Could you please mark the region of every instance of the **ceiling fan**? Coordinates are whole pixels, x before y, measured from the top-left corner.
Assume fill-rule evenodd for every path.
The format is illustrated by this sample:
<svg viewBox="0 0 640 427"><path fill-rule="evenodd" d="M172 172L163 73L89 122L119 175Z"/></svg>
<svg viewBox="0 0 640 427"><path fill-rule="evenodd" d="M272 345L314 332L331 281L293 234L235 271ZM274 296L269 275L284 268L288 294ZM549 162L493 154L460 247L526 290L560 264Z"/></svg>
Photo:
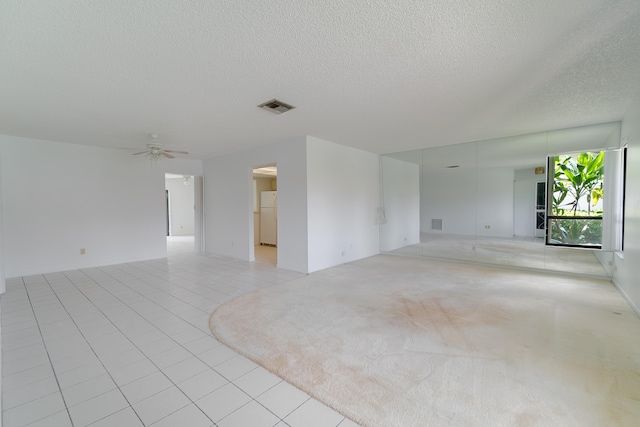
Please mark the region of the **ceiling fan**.
<svg viewBox="0 0 640 427"><path fill-rule="evenodd" d="M158 134L153 133L149 135L152 139L154 141L146 145L146 150L131 154L134 155L138 155L145 154L147 158L151 160L156 161L162 157L165 157L171 159L175 158L175 156L169 153L182 154L189 154L188 152L184 151L168 150L164 149L163 145L158 143Z"/></svg>

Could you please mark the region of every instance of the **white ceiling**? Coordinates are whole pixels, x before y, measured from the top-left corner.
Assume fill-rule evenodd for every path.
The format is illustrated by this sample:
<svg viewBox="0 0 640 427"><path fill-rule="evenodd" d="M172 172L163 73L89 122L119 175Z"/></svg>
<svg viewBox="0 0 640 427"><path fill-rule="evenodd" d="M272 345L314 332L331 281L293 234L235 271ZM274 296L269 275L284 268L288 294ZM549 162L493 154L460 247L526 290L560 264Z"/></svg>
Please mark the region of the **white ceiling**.
<svg viewBox="0 0 640 427"><path fill-rule="evenodd" d="M4 0L0 4L0 133L96 146L144 148L150 132L157 132L166 148L190 151L190 157L203 159L291 137L309 135L378 153L385 153L611 121L620 120L631 98L640 92L640 2L636 0L436 0L352 1L246 0L93 0L40 1ZM298 108L278 116L256 106L274 97Z"/></svg>

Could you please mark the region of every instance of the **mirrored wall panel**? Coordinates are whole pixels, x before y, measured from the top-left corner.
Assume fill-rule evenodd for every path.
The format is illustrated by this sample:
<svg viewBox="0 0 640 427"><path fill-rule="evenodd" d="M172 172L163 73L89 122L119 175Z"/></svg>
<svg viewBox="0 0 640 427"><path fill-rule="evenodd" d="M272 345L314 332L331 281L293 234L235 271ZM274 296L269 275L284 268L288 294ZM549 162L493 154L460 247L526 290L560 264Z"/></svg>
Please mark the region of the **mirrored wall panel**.
<svg viewBox="0 0 640 427"><path fill-rule="evenodd" d="M621 241L619 226L622 221L622 166L620 152L620 122L610 123L389 154L381 158L382 221L380 229L381 251L414 256L421 256L609 277L614 253ZM593 239L600 239L598 244L592 244Z"/></svg>

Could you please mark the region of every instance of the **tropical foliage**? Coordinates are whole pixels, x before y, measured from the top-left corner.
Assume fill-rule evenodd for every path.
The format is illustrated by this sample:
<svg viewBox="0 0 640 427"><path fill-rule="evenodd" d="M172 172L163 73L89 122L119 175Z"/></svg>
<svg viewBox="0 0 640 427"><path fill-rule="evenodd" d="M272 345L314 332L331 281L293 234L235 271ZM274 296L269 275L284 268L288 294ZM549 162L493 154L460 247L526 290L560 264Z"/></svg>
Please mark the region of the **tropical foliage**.
<svg viewBox="0 0 640 427"><path fill-rule="evenodd" d="M604 150L596 154L588 152L582 153L576 156L555 156L554 181L553 208L558 214L565 215L569 213L575 216L579 215L581 201L586 200L586 210L587 216L592 216L592 209L603 196L604 156ZM568 195L572 197L565 203Z"/></svg>
<svg viewBox="0 0 640 427"><path fill-rule="evenodd" d="M590 219L590 217L598 217L602 215L602 211L595 208L604 196L603 186L604 174L604 151L597 153L585 152L577 155L555 156L552 215L566 217L552 220L550 224L552 241L569 244L600 244L602 240L602 225L600 219Z"/></svg>

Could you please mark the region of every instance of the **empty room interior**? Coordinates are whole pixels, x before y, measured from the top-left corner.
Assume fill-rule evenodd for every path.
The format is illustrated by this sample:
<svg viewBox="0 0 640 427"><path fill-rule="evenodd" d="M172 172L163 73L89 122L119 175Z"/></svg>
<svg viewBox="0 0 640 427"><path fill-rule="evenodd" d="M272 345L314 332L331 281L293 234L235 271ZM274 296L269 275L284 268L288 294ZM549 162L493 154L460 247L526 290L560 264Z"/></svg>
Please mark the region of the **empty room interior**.
<svg viewBox="0 0 640 427"><path fill-rule="evenodd" d="M132 2L29 2L10 0L0 6L0 301L2 426L97 426L339 427L438 426L634 426L640 418L640 4L635 0L460 2L443 1L263 2L152 1Z"/></svg>

